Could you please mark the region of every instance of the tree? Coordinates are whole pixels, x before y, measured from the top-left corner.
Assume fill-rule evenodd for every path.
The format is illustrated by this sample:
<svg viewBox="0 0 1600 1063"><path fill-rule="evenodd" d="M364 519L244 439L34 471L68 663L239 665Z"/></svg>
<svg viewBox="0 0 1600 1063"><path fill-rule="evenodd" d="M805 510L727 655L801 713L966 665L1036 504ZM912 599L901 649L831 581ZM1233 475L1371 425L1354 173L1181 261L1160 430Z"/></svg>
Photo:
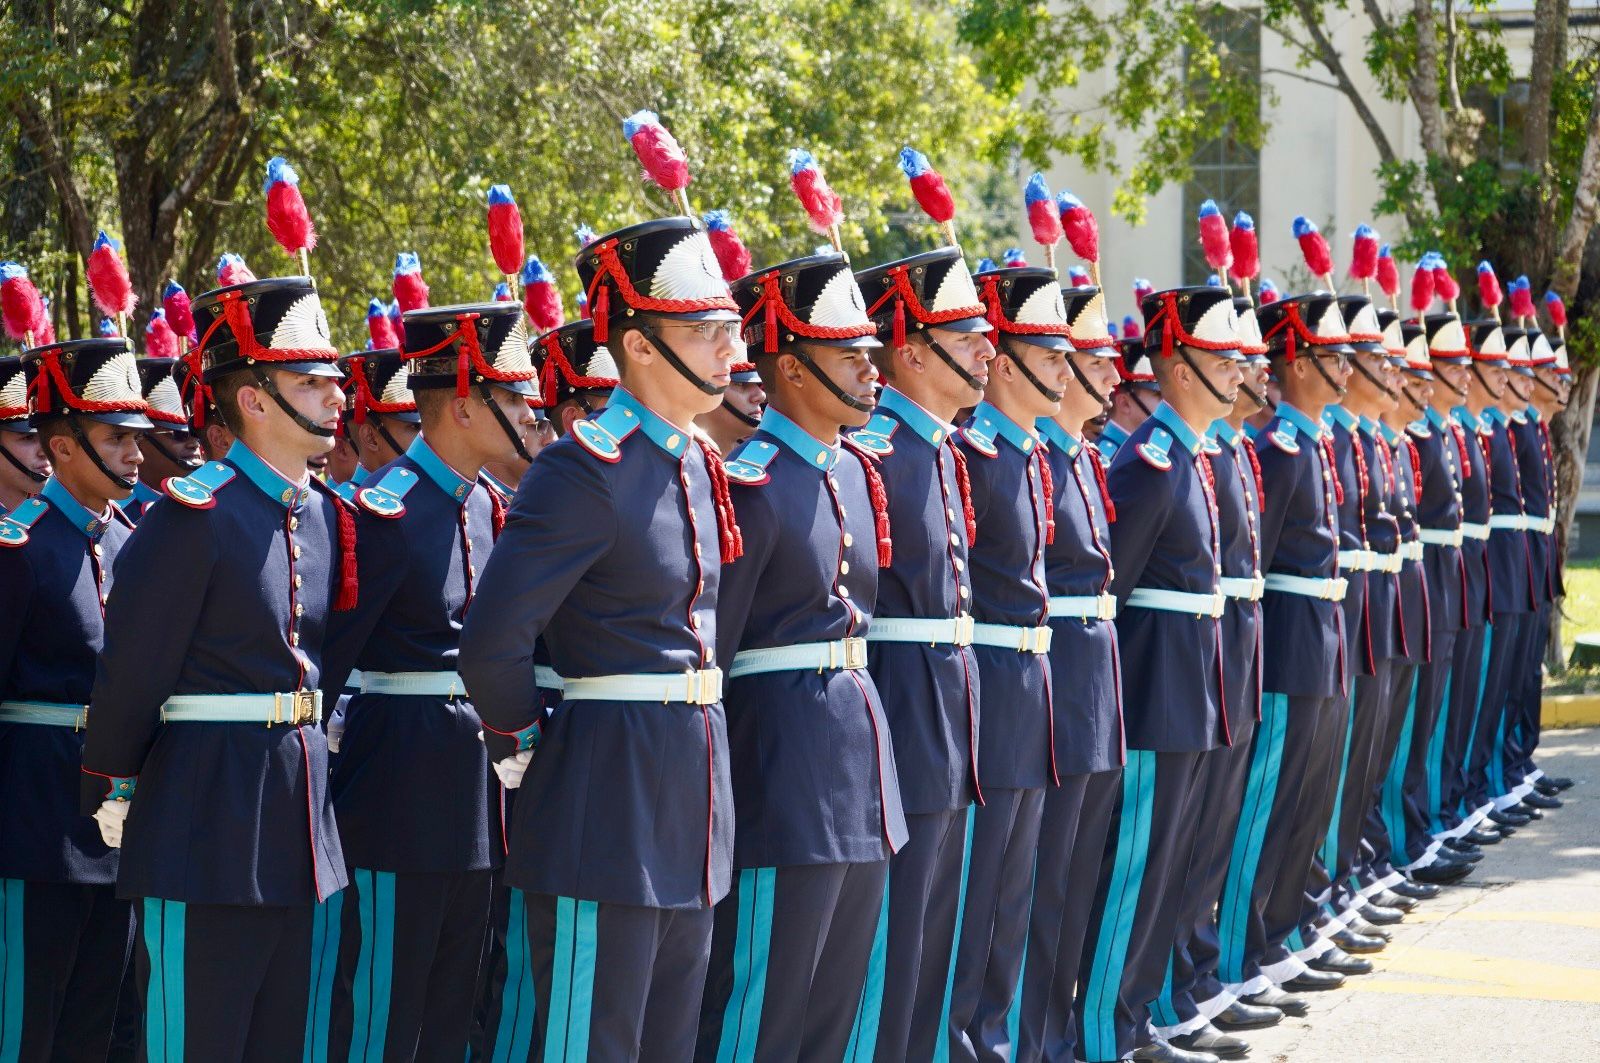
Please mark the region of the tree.
<svg viewBox="0 0 1600 1063"><path fill-rule="evenodd" d="M1396 253L1413 255L1439 247L1457 264L1489 258L1563 294L1571 314L1568 349L1576 371L1572 405L1553 425L1561 506L1557 537L1564 558L1592 424L1600 360L1600 243L1594 237L1600 200L1600 48L1569 25L1569 0L1535 0L1522 143L1496 145L1480 102L1504 93L1514 77L1493 2L1476 0L1262 0L1258 12L1264 30L1277 35L1298 58L1299 71L1278 72L1314 80L1340 93L1359 117L1380 158L1373 209L1404 218L1409 230ZM1245 142L1258 147L1269 134L1257 89L1230 77L1229 57L1206 33L1207 18L1225 6L1213 0L1128 0L1106 12L1096 0L965 0L961 34L976 50L981 68L1001 92L1037 91L1038 101L1016 131L1013 149L1039 166L1063 152L1121 176L1115 211L1137 220L1145 199L1168 183L1187 179L1194 150L1225 123ZM1392 141L1351 74L1363 64L1387 100L1406 103L1416 120L1421 154ZM1107 72L1109 87L1087 106L1069 110L1041 86L1076 86L1089 71ZM1333 26L1357 22L1364 47L1358 55L1339 48ZM1137 130L1134 157L1120 157L1116 140ZM1550 665L1560 666L1559 610L1555 611ZM1500 152L1514 153L1521 166L1510 172L1500 165Z"/></svg>

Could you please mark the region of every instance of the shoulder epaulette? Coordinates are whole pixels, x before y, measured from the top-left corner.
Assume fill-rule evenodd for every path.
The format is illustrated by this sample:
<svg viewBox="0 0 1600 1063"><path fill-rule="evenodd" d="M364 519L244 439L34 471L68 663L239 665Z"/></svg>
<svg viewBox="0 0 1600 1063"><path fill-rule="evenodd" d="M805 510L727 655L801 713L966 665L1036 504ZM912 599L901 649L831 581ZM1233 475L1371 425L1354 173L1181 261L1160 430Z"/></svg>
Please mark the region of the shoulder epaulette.
<svg viewBox="0 0 1600 1063"><path fill-rule="evenodd" d="M356 493L360 486L352 481L343 481L330 486L333 493L343 501L349 503L354 503Z"/></svg>
<svg viewBox="0 0 1600 1063"><path fill-rule="evenodd" d="M778 454L779 447L770 441L751 439L742 444L723 465L729 480L743 485L754 486L769 483L770 477L767 468Z"/></svg>
<svg viewBox="0 0 1600 1063"><path fill-rule="evenodd" d="M1288 454L1298 454L1300 449L1295 430L1292 426L1280 424L1267 434L1268 440L1279 449Z"/></svg>
<svg viewBox="0 0 1600 1063"><path fill-rule="evenodd" d="M1173 465L1170 450L1174 440L1170 432L1161 428L1156 428L1148 440L1137 445L1136 450L1140 458L1153 467L1161 471L1169 471Z"/></svg>
<svg viewBox="0 0 1600 1063"><path fill-rule="evenodd" d="M849 439L864 450L881 457L893 454L892 436L899 427L901 422L886 413L878 413L863 427L849 434Z"/></svg>
<svg viewBox="0 0 1600 1063"><path fill-rule="evenodd" d="M402 467L392 467L374 483L355 491L355 501L364 510L376 516L392 519L402 517L407 510L402 499L419 481L418 475L412 470Z"/></svg>
<svg viewBox="0 0 1600 1063"><path fill-rule="evenodd" d="M1412 421L1407 426L1407 432L1414 437L1420 439L1428 438L1433 434L1429 425L1425 420Z"/></svg>
<svg viewBox="0 0 1600 1063"><path fill-rule="evenodd" d="M1213 456L1221 454L1223 449L1220 443L1216 440L1210 437L1204 437L1202 440L1202 451L1209 456Z"/></svg>
<svg viewBox="0 0 1600 1063"><path fill-rule="evenodd" d="M1119 443L1102 437L1095 440L1094 446L1104 463L1109 464L1120 448Z"/></svg>
<svg viewBox="0 0 1600 1063"><path fill-rule="evenodd" d="M998 450L992 433L985 430L985 425L975 418L958 430L960 437L980 455L990 458L997 456Z"/></svg>
<svg viewBox="0 0 1600 1063"><path fill-rule="evenodd" d="M639 427L638 419L631 410L616 406L608 406L594 417L574 422L571 433L575 440L586 450L598 458L613 463L621 460L621 443Z"/></svg>
<svg viewBox="0 0 1600 1063"><path fill-rule="evenodd" d="M49 503L39 496L28 498L14 510L0 518L0 546L11 547L21 547L29 542L31 528L49 508Z"/></svg>
<svg viewBox="0 0 1600 1063"><path fill-rule="evenodd" d="M1526 414L1521 411L1514 410L1508 415L1510 420L1520 425L1525 425L1529 422Z"/></svg>
<svg viewBox="0 0 1600 1063"><path fill-rule="evenodd" d="M236 473L231 467L221 462L212 461L206 463L189 476L168 478L163 484L163 489L169 497L191 508L208 509L215 506L215 492L236 478Z"/></svg>

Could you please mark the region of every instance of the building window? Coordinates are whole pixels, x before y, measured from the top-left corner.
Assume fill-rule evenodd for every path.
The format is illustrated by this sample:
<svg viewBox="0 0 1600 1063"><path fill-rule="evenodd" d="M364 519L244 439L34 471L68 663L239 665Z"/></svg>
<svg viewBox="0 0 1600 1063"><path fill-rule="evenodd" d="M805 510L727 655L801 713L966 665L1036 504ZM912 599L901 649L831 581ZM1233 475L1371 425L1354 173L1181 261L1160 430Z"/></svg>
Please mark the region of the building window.
<svg viewBox="0 0 1600 1063"><path fill-rule="evenodd" d="M1185 285L1203 285L1211 271L1199 246L1195 221L1202 201L1214 199L1230 223L1235 212L1242 210L1252 214L1260 225L1260 151L1243 142L1231 123L1220 127L1217 137L1201 145L1192 157L1192 175L1183 186L1182 271ZM1260 45L1261 24L1257 10L1235 10L1218 5L1200 15L1210 36L1217 44L1222 60L1224 76L1234 81L1243 80L1259 88L1261 80ZM1204 82L1197 80L1192 88L1203 104Z"/></svg>
<svg viewBox="0 0 1600 1063"><path fill-rule="evenodd" d="M1481 85L1470 86L1464 94L1464 102L1484 115L1484 126L1480 133L1478 158L1497 160L1502 172L1516 172L1524 169L1524 125L1526 116L1529 84L1525 79L1509 82L1505 93L1493 96Z"/></svg>

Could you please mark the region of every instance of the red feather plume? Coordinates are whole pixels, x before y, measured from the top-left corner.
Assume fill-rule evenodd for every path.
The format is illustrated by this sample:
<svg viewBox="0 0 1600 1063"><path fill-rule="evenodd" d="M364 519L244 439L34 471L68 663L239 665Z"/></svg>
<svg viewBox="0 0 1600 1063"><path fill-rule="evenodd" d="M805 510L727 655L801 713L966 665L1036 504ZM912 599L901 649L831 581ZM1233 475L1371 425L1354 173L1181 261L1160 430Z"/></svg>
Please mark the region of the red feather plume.
<svg viewBox="0 0 1600 1063"><path fill-rule="evenodd" d="M624 131L643 167L647 179L668 191L685 189L690 180L686 156L681 146L652 111L639 111L624 121Z"/></svg>
<svg viewBox="0 0 1600 1063"><path fill-rule="evenodd" d="M1410 292L1409 303L1412 310L1418 315L1424 314L1432 304L1434 295L1434 275L1432 269L1425 263L1419 263L1413 275Z"/></svg>
<svg viewBox="0 0 1600 1063"><path fill-rule="evenodd" d="M131 313L136 301L126 267L116 247L105 233L101 232L98 236L87 262L86 271L94 303L105 314L113 316Z"/></svg>
<svg viewBox="0 0 1600 1063"><path fill-rule="evenodd" d="M150 357L157 358L176 357L179 351L178 336L168 322L164 311L153 314L145 330L146 354Z"/></svg>
<svg viewBox="0 0 1600 1063"><path fill-rule="evenodd" d="M1373 280L1377 275L1379 255L1378 234L1367 225L1360 225L1354 233L1352 257L1348 272L1351 277L1360 280Z"/></svg>
<svg viewBox="0 0 1600 1063"><path fill-rule="evenodd" d="M24 269L11 263L5 263L0 269L4 278L0 283L0 313L3 317L4 330L11 339L20 343L28 342L30 337L37 345L43 327L47 320L42 297Z"/></svg>
<svg viewBox="0 0 1600 1063"><path fill-rule="evenodd" d="M1448 304L1458 298L1460 294L1460 286L1443 261L1439 260L1433 270L1434 290L1436 295Z"/></svg>
<svg viewBox="0 0 1600 1063"><path fill-rule="evenodd" d="M1233 264L1229 272L1236 278L1242 280L1250 280L1260 273L1260 264L1258 238L1253 221L1247 213L1239 212L1235 217L1233 225L1229 233L1230 248L1233 256Z"/></svg>
<svg viewBox="0 0 1600 1063"><path fill-rule="evenodd" d="M1068 191L1057 195L1057 206L1060 214L1065 237L1077 257L1088 262L1099 262L1098 243L1099 236L1097 221L1089 208Z"/></svg>
<svg viewBox="0 0 1600 1063"><path fill-rule="evenodd" d="M1376 277L1378 285L1385 295L1392 299L1398 296L1400 289L1400 280L1398 266L1392 255L1380 253L1376 266Z"/></svg>
<svg viewBox="0 0 1600 1063"><path fill-rule="evenodd" d="M487 221L490 249L497 267L502 274L510 276L517 273L522 266L524 257L524 229L520 211L507 184L491 186L488 196Z"/></svg>

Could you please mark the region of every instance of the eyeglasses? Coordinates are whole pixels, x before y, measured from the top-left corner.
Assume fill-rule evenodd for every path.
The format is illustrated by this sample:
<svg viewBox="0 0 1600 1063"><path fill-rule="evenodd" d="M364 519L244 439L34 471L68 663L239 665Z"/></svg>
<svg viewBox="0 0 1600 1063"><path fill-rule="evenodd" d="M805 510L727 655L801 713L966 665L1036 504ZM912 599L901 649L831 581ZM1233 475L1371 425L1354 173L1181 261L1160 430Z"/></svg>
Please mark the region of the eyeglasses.
<svg viewBox="0 0 1600 1063"><path fill-rule="evenodd" d="M742 342L743 326L739 320L716 320L714 321L684 322L667 321L659 323L663 327L671 327L692 331L703 341L713 341L720 336L735 344Z"/></svg>
<svg viewBox="0 0 1600 1063"><path fill-rule="evenodd" d="M1326 362L1330 362L1340 369L1348 369L1351 365L1351 359L1349 355L1343 354L1318 354L1315 357Z"/></svg>

